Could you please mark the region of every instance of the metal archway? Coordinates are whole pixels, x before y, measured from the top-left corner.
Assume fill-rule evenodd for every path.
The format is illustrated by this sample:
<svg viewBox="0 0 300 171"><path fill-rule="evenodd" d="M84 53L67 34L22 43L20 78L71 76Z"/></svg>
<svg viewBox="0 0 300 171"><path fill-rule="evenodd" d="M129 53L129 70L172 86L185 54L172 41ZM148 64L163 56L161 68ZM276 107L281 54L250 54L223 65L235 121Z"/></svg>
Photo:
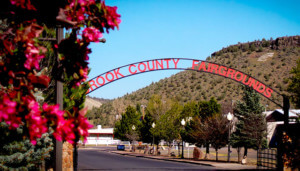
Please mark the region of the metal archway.
<svg viewBox="0 0 300 171"><path fill-rule="evenodd" d="M95 77L88 81L90 88L86 94L88 94L95 90L115 81L131 76L152 71L169 70L190 70L200 72L204 72L224 77L235 81L239 83L254 89L254 90L282 108L284 112L284 128L286 132L288 130L289 120L289 110L290 106L289 99L287 96L281 94L264 83L253 77L239 70L215 63L202 60L195 59L181 58L164 58L162 59L155 59L133 63L116 68L101 74ZM283 164L280 156L282 156L281 146L279 144L278 148L279 152L278 162L279 168L283 168ZM283 105L271 99L272 96L276 96L275 93L283 98ZM181 63L185 62L190 63L185 67L181 67Z"/></svg>
<svg viewBox="0 0 300 171"><path fill-rule="evenodd" d="M116 68L103 73L93 78L88 81L90 88L86 94L88 94L100 88L113 82L121 79L139 74L145 73L153 71L170 70L190 70L200 72L204 72L224 77L235 81L246 86L253 88L254 90L282 108L283 106L279 103L270 98L273 96L282 96L280 93L268 86L264 83L253 77L243 72L236 69L212 62L202 60L185 58L163 58L161 59L155 59L149 60L133 63Z"/></svg>

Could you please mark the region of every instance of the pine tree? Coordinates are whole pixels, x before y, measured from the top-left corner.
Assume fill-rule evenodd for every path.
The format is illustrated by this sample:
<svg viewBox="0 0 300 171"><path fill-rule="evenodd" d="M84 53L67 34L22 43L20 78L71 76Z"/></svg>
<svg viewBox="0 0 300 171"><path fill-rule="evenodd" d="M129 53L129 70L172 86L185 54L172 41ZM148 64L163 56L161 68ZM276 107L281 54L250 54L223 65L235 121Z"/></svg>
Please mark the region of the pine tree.
<svg viewBox="0 0 300 171"><path fill-rule="evenodd" d="M0 122L0 170L42 170L45 160L50 159L50 153L53 149L53 141L50 137L49 133L43 134L41 138L37 139L37 144L33 146L28 138L23 138L23 133L24 129L21 126L15 130L10 130L8 125L4 122Z"/></svg>
<svg viewBox="0 0 300 171"><path fill-rule="evenodd" d="M244 152L244 157L247 157L247 152L248 148L261 148L265 139L266 135L266 125L265 116L261 113L264 111L264 107L260 103L260 96L251 88L244 86L244 93L242 101L238 101L235 107L234 112L235 117L237 117L238 121L236 125L236 130L232 135L230 140L233 147L238 147L236 148L244 147L245 151Z"/></svg>
<svg viewBox="0 0 300 171"><path fill-rule="evenodd" d="M141 124L139 120L140 117L135 108L131 106L128 106L126 109L125 113L122 114L122 116L121 120L117 121L115 125L114 134L115 132L115 137L121 140L128 140L133 141L137 139L138 139L138 133L135 131L139 129ZM132 129L133 125L136 129Z"/></svg>
<svg viewBox="0 0 300 171"><path fill-rule="evenodd" d="M153 141L153 136L150 131L151 127L152 129L152 124L154 121L151 115L147 112L145 115L145 117L142 121L142 124L140 130L140 137L143 142L148 143L152 143Z"/></svg>

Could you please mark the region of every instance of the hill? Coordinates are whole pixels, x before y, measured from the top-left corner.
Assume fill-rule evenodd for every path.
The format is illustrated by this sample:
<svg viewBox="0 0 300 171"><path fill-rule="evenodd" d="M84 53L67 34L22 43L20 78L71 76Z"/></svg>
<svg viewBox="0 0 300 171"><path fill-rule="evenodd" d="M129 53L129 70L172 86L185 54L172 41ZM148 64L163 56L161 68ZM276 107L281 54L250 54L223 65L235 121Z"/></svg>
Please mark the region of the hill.
<svg viewBox="0 0 300 171"><path fill-rule="evenodd" d="M102 106L101 105L104 103L107 103L109 100L110 102L110 100L99 98L87 96L86 99L85 103L85 107L88 107L88 110L90 110L94 108L98 108Z"/></svg>
<svg viewBox="0 0 300 171"><path fill-rule="evenodd" d="M94 124L100 124L109 126L113 126L117 115L121 114L128 105L134 106L138 103L142 105L146 105L152 94L159 94L164 98L175 98L182 104L192 100L196 101L207 100L214 96L223 106L230 106L242 97L240 84L230 79L202 72L188 71L182 71L168 78L163 79L146 87L109 102L101 106L96 115L92 114L93 112L88 116L90 120L94 120ZM296 65L296 61L300 56L300 36L293 36L289 37L283 37L275 39L256 41L232 45L213 53L205 60L227 66L244 72L259 80L282 94L288 94L286 91L291 68ZM261 101L264 106L269 110L280 108L262 96ZM271 96L272 100L282 102L282 96ZM99 120L100 116L106 120L105 123ZM225 113L225 107L223 112Z"/></svg>

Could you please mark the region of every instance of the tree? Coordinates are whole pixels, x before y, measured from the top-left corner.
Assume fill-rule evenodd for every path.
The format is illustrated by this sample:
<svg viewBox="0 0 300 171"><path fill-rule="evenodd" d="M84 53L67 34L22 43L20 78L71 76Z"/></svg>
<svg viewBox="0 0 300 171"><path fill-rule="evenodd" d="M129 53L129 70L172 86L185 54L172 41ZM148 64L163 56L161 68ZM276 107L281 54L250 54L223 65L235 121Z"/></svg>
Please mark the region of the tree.
<svg viewBox="0 0 300 171"><path fill-rule="evenodd" d="M228 136L229 126L227 118L221 115L222 114L218 114L216 115L211 117L207 119L206 124L207 124L210 131L209 132L209 140L211 144L212 147L215 148L216 154L216 159L218 162L218 149L219 149L227 145L228 143Z"/></svg>
<svg viewBox="0 0 300 171"><path fill-rule="evenodd" d="M152 135L153 135L155 140L155 144L158 144L163 138L163 133L162 129L159 129L157 125L162 115L163 115L167 112L170 107L170 99L162 100L162 97L159 95L154 94L150 99L148 102L147 107L147 111L151 116L153 118L153 122L156 124L155 128L151 128L150 131Z"/></svg>
<svg viewBox="0 0 300 171"><path fill-rule="evenodd" d="M247 157L247 152L248 148L261 148L265 138L266 138L266 133L267 128L265 118L263 114L264 108L260 103L260 96L251 88L244 86L243 89L244 93L242 101L237 101L236 105L234 109L234 114L236 118L237 116L238 121L236 125L236 130L232 135L230 140L233 147L244 147L244 157Z"/></svg>
<svg viewBox="0 0 300 171"><path fill-rule="evenodd" d="M168 144L169 146L168 155L170 155L171 151L171 145L174 140L176 140L180 139L180 130L182 130L182 127L180 123L180 114L182 110L182 106L177 102L173 102L170 109L164 114L161 116L157 123L157 129L161 129L162 137Z"/></svg>
<svg viewBox="0 0 300 171"><path fill-rule="evenodd" d="M216 114L212 116L205 119L206 120L202 120L198 117L195 117L193 120L192 132L191 130L190 135L193 139L197 146L200 146L210 144L216 151L216 160L218 160L218 149L219 149L225 146L228 142L228 135L229 127L227 119L220 114ZM207 159L208 155L209 151L206 156Z"/></svg>
<svg viewBox="0 0 300 171"><path fill-rule="evenodd" d="M196 142L193 138L192 136L189 136L193 130L192 125L193 125L192 121L193 122L192 118L197 114L199 113L199 109L197 103L193 101L192 101L184 104L183 108L181 113L180 120L185 119L186 123L184 131L181 133L181 137L182 137L184 141L192 143L194 143Z"/></svg>
<svg viewBox="0 0 300 171"><path fill-rule="evenodd" d="M117 121L115 125L114 131L115 137L123 141L128 140L133 141L139 139L137 131L140 126L140 122L139 120L140 116L137 112L135 108L131 106L128 106L126 109L125 113L122 114L122 116L121 120ZM132 129L134 125L135 129Z"/></svg>
<svg viewBox="0 0 300 171"><path fill-rule="evenodd" d="M200 101L198 104L198 112L200 112L195 115L198 117L199 117L200 121L204 122L207 118L214 116L216 114L220 113L221 109L221 105L217 103L217 102L213 97L208 101ZM207 146L206 147L206 157L208 157L209 153L209 146L210 142L208 137L206 137L203 145Z"/></svg>
<svg viewBox="0 0 300 171"><path fill-rule="evenodd" d="M290 79L290 82L288 86L288 90L292 95L292 102L294 102L296 107L299 108L300 108L300 59L297 60L297 65L293 68L292 69L290 72L292 75L289 79Z"/></svg>
<svg viewBox="0 0 300 171"><path fill-rule="evenodd" d="M151 127L152 129L152 124L154 121L151 115L147 112L146 113L144 119L143 118L140 130L140 137L143 142L148 143L152 143L153 141L153 136L150 131Z"/></svg>
<svg viewBox="0 0 300 171"><path fill-rule="evenodd" d="M50 152L54 149L52 137L48 134L50 133L46 133L41 136L41 138L38 138L35 146L31 143L29 138L23 138L23 132L24 130L22 126L14 130L10 130L8 125L4 122L0 122L0 170L42 170L43 166L45 165L45 161L48 161L50 158Z"/></svg>
<svg viewBox="0 0 300 171"><path fill-rule="evenodd" d="M218 104L217 99L216 101L214 97L213 97L208 101L200 101L198 104L198 111L197 116L198 116L202 119L204 120L209 117L213 116L215 114L219 113L221 110L221 106L222 105Z"/></svg>

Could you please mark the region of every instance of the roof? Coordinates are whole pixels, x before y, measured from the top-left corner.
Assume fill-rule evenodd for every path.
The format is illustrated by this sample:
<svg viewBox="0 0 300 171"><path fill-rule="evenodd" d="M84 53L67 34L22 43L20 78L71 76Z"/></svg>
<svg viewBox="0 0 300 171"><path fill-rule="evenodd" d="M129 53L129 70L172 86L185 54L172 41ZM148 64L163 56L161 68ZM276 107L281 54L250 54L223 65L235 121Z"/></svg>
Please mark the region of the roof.
<svg viewBox="0 0 300 171"><path fill-rule="evenodd" d="M98 129L89 129L88 132L90 135L91 133L94 134L92 133L97 134L95 133L100 134L113 134L113 130L115 129L111 128L104 128L98 127Z"/></svg>
<svg viewBox="0 0 300 171"><path fill-rule="evenodd" d="M281 109L277 109L273 111L269 111L265 112L266 116L267 123L268 122L272 122L283 121L284 119L284 111ZM290 109L289 112L289 119L298 118L299 118L300 114L300 109Z"/></svg>

